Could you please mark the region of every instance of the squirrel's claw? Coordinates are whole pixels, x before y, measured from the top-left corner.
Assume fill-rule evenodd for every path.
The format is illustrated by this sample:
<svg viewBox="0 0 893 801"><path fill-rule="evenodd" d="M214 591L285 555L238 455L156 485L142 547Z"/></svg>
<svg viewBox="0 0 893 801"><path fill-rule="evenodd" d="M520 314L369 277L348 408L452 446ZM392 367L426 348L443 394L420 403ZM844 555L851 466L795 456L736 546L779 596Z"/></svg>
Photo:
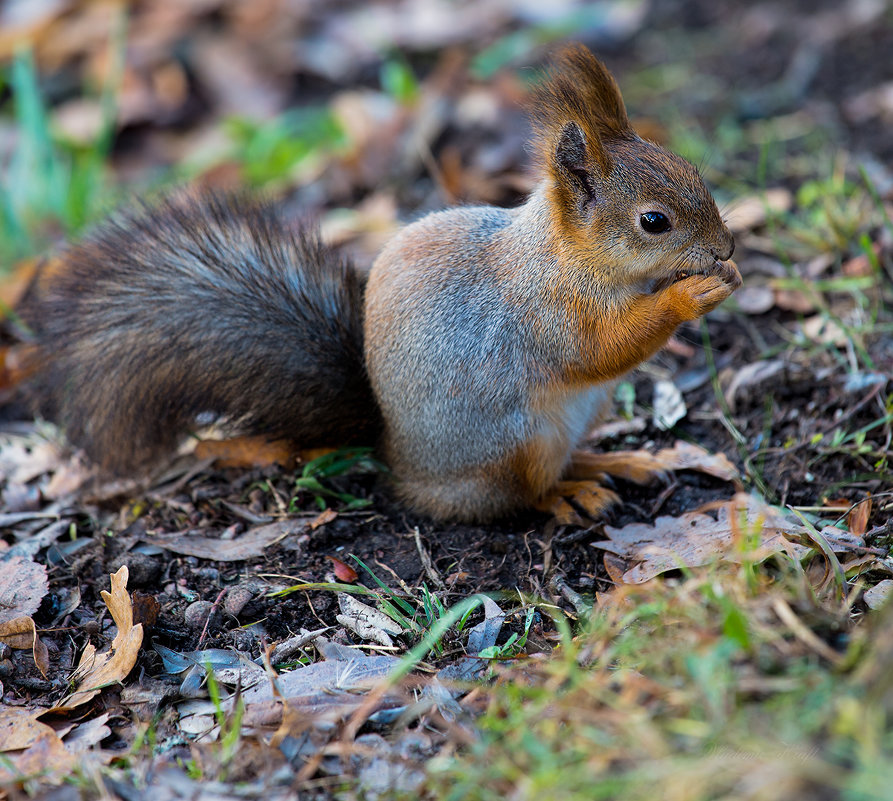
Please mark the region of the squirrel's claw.
<svg viewBox="0 0 893 801"><path fill-rule="evenodd" d="M553 487L552 491L536 504L537 509L551 513L559 525L583 525L584 521L577 509L591 519L601 519L611 507L619 504L621 500L617 494L592 480L582 481L560 481Z"/></svg>

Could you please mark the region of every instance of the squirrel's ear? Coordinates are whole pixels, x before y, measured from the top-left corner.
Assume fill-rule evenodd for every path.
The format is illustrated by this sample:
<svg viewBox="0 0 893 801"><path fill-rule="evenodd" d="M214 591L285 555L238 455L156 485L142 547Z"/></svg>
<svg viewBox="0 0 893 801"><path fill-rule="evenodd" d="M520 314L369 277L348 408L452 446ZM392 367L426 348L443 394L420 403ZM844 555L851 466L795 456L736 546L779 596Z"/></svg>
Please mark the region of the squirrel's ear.
<svg viewBox="0 0 893 801"><path fill-rule="evenodd" d="M575 122L567 122L561 130L554 151L555 168L570 186L585 202L594 201L596 197L596 171L603 175L610 172L610 160L599 142L587 142L586 135L580 125Z"/></svg>
<svg viewBox="0 0 893 801"><path fill-rule="evenodd" d="M554 143L556 134L563 141L581 137L595 167L607 173L610 169L610 159L606 156L605 141L632 136L626 111L617 83L604 65L584 45L568 45L557 53L546 79L532 91L531 111L543 143ZM570 125L576 126L577 133L570 133ZM554 158L554 152L542 154Z"/></svg>

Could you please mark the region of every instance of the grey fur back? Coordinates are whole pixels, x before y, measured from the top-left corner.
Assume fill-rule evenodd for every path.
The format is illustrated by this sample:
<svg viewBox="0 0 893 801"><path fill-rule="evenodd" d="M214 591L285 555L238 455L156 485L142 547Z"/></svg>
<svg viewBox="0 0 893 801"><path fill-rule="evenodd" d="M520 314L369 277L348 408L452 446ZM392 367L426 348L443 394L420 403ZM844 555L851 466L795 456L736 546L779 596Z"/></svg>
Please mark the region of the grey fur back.
<svg viewBox="0 0 893 801"><path fill-rule="evenodd" d="M90 457L110 470L123 470L149 462L174 447L202 412L225 417L241 432L292 438L304 446L374 440L380 422L364 367L362 331L364 281L349 264L321 245L316 235L287 222L274 207L241 195L182 193L118 214L61 255L62 266L39 278L21 308L22 316L36 331L44 359L34 390L39 408L62 423L72 442L85 448Z"/></svg>

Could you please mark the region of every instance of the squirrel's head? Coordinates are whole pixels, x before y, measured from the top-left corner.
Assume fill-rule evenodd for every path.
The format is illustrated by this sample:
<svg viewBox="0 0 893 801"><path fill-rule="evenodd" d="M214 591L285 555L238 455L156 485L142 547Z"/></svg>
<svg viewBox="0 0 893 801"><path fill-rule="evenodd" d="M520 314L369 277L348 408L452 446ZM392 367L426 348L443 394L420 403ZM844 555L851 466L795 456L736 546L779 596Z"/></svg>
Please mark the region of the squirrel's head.
<svg viewBox="0 0 893 801"><path fill-rule="evenodd" d="M573 262L597 264L599 272L611 271L614 281L650 288L684 274L712 271L716 264L730 258L735 243L697 169L691 163L636 135L631 128L617 84L605 66L581 45L570 45L559 52L549 76L534 93L533 112L539 135L537 139L539 156L547 174L554 225L564 247L570 248Z"/></svg>

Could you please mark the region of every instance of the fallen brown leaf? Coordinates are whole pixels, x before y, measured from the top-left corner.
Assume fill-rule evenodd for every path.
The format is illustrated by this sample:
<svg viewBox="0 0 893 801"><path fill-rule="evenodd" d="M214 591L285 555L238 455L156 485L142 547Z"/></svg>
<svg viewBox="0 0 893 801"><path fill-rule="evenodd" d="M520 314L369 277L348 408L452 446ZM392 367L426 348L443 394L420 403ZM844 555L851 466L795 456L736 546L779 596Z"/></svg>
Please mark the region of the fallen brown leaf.
<svg viewBox="0 0 893 801"><path fill-rule="evenodd" d="M17 754L5 754L6 759L0 762L0 785L28 778L40 777L45 781L59 783L72 772L78 760L77 756L67 750L58 735L54 731L50 730L41 733L25 750Z"/></svg>
<svg viewBox="0 0 893 801"><path fill-rule="evenodd" d="M702 472L727 481L737 481L740 477L738 471L725 455L721 453L712 454L698 445L678 440L671 449L661 449L655 456L666 470L692 470Z"/></svg>
<svg viewBox="0 0 893 801"><path fill-rule="evenodd" d="M161 605L155 596L151 594L135 591L133 594L133 618L135 623L145 624L148 628L154 626L161 610Z"/></svg>
<svg viewBox="0 0 893 801"><path fill-rule="evenodd" d="M111 713L106 712L90 720L85 721L79 724L69 733L61 736L68 752L81 753L91 750L112 733L110 728L107 724Z"/></svg>
<svg viewBox="0 0 893 801"><path fill-rule="evenodd" d="M0 623L31 616L36 612L48 590L46 568L21 555L14 555L0 562Z"/></svg>
<svg viewBox="0 0 893 801"><path fill-rule="evenodd" d="M355 582L358 578L358 574L353 568L334 556L328 556L329 561L333 563L333 571L337 579L342 582L351 583Z"/></svg>
<svg viewBox="0 0 893 801"><path fill-rule="evenodd" d="M803 321L801 327L803 334L812 341L822 344L827 344L839 347L844 347L850 339L849 335L836 321L821 314L817 314Z"/></svg>
<svg viewBox="0 0 893 801"><path fill-rule="evenodd" d="M48 676L49 664L48 649L38 636L35 625L31 617L25 616L0 623L0 641L15 649L24 650L31 649L36 666L44 677Z"/></svg>
<svg viewBox="0 0 893 801"><path fill-rule="evenodd" d="M605 532L610 540L592 543L596 547L638 563L624 573L622 578L625 583L642 583L664 572L682 567L697 567L718 558L735 562L764 560L773 553L785 552L799 559L809 551L807 547L788 541L784 535L799 532L803 527L777 517L771 508L748 496L738 496L720 508L716 519L700 512L690 512L677 518L666 516L658 517L653 525L637 523L620 528L605 526ZM745 548L744 541L752 536L755 540ZM746 532L741 528L746 519Z"/></svg>
<svg viewBox="0 0 893 801"><path fill-rule="evenodd" d="M129 574L127 566L122 566L111 578L111 592L102 591L101 595L109 610L118 630L108 651L99 654L91 643L84 650L74 677L79 680L78 689L49 710L57 713L69 711L85 703L97 695L106 686L122 681L129 673L136 661L143 638L143 628L141 624L134 625L132 603L126 589Z"/></svg>
<svg viewBox="0 0 893 801"><path fill-rule="evenodd" d="M0 706L0 752L5 752L27 748L45 734L54 732L51 727L36 719L46 711L41 708L35 708L31 706L14 707L10 706Z"/></svg>
<svg viewBox="0 0 893 801"><path fill-rule="evenodd" d="M247 436L224 440L202 440L196 445L195 454L199 460L213 458L216 466L222 468L238 468L265 467L277 465L287 468L293 467L296 460L296 452L293 442L286 440L274 440L261 436Z"/></svg>
<svg viewBox="0 0 893 801"><path fill-rule="evenodd" d="M56 470L63 461L61 448L59 444L50 440L35 431L27 435L7 437L0 447L0 477L11 483L26 484L38 477Z"/></svg>
<svg viewBox="0 0 893 801"><path fill-rule="evenodd" d="M157 545L171 552L216 561L242 561L260 556L265 548L291 535L305 530L308 526L308 521L297 519L279 521L253 528L236 538L231 540L182 534L143 537L145 542Z"/></svg>
<svg viewBox="0 0 893 801"><path fill-rule="evenodd" d="M764 193L744 197L737 200L733 208L727 213L727 224L732 233L742 233L758 227L764 224L768 218L769 214L779 214L790 209L793 202L793 195L787 188L769 188Z"/></svg>
<svg viewBox="0 0 893 801"><path fill-rule="evenodd" d="M66 460L61 462L55 470L50 480L42 489L43 496L49 500L56 500L71 495L79 489L90 479L96 475L95 467L90 465L82 454L74 453Z"/></svg>
<svg viewBox="0 0 893 801"><path fill-rule="evenodd" d="M317 516L308 524L311 531L314 531L326 524L333 521L338 517L338 513L334 510L328 507Z"/></svg>
<svg viewBox="0 0 893 801"><path fill-rule="evenodd" d="M0 623L14 620L25 617L30 618L36 611L47 592L47 568L43 565L39 565L23 556L12 556L0 563Z"/></svg>
<svg viewBox="0 0 893 801"><path fill-rule="evenodd" d="M852 508L848 514L847 519L847 526L851 534L860 537L866 533L868 521L872 510L872 501L870 496L861 501Z"/></svg>

